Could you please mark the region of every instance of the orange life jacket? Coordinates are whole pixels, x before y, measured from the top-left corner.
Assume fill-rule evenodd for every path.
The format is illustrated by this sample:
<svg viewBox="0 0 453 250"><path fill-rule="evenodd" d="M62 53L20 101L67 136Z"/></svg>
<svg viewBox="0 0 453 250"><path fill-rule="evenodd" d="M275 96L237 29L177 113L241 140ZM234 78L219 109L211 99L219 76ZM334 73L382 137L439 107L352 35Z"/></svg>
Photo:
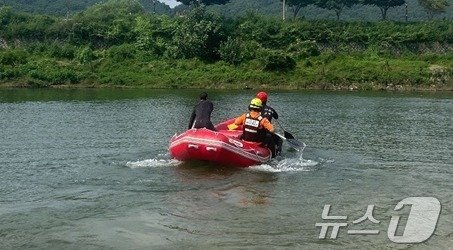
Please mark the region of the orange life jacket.
<svg viewBox="0 0 453 250"><path fill-rule="evenodd" d="M242 139L247 141L258 142L262 142L263 140L260 123L263 118L261 114L255 118L254 118L249 114L251 113L247 113L245 119L243 126L243 132Z"/></svg>

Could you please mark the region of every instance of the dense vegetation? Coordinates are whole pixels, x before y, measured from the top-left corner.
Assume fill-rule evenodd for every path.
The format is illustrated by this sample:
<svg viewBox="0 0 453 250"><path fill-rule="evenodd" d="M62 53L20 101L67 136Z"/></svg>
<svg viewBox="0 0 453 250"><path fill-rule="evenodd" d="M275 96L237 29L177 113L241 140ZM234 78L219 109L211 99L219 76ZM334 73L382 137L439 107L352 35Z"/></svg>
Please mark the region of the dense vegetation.
<svg viewBox="0 0 453 250"><path fill-rule="evenodd" d="M336 13L341 20L354 21L371 21L380 20L382 17L379 7L373 4L373 2L388 2L386 1L371 1L367 0L368 5L364 4L366 0L285 0L288 4L288 9L287 14L288 18L293 18L295 13L297 18L304 17L310 19L336 19ZM55 0L51 1L45 0L0 0L0 6L11 6L14 10L19 11L63 16L68 14L73 14L82 11L95 4L104 2L107 0ZM211 4L206 8L210 11L214 11L222 15L230 18L243 16L248 12L253 12L273 17L281 16L282 10L282 0L204 0L201 2ZM441 19L445 18L449 19L453 19L453 8L450 0L406 0L407 4L407 17L409 21L418 21L427 20L430 18ZM173 15L181 12L188 8L187 5L180 5L173 9L157 0L139 0L145 10L153 13ZM406 17L406 6L403 4L388 9L387 16L388 20L404 21ZM443 11L427 10L428 6L441 6L450 1L450 6ZM181 0L178 2L187 4L199 2L192 0ZM391 0L390 2L394 2L400 4L401 0ZM338 12L338 7L342 8Z"/></svg>
<svg viewBox="0 0 453 250"><path fill-rule="evenodd" d="M45 0L0 0L0 6L9 6L13 8L13 10L24 12L40 14L48 14L58 16L64 16L64 15L77 13L86 9L90 6L101 3L105 2L107 0L51 0L53 1ZM173 12L169 6L156 0L140 0L140 2L143 6L145 10L162 14L172 14Z"/></svg>
<svg viewBox="0 0 453 250"><path fill-rule="evenodd" d="M382 14L378 6L371 4L367 5L363 4L366 0L286 0L287 3L296 2L302 3L300 10L297 5L289 5L287 13L288 18L293 18L296 13L296 18L319 19L337 19L335 8L338 4L332 4L332 2L344 2L345 4L340 13L340 19L350 21L374 21L382 19ZM248 12L252 11L277 17L282 15L282 5L281 0L232 0L224 5L218 5L210 6L208 9L218 12L225 16L232 17L242 16ZM421 21L429 19L429 15L424 7L419 3L422 1L448 1L446 0L406 0L407 4L407 17L409 21ZM387 9L387 20L405 21L406 15L406 7L404 4ZM450 5L445 12L436 13L433 17L436 19L453 19L453 8L450 0ZM350 6L350 2L357 3ZM183 6L179 6L175 9L183 8Z"/></svg>
<svg viewBox="0 0 453 250"><path fill-rule="evenodd" d="M284 21L278 18L249 14L241 18L225 19L206 11L202 6L174 17L147 13L138 1L124 0L111 0L104 4L95 5L69 19L16 12L9 8L0 8L0 81L3 85L26 86L55 86L71 84L75 86L105 85L113 86L182 87L222 87L237 88L263 86L270 88L339 88L367 89L403 87L428 88L434 84L437 88L452 89L453 59L452 47L453 39L453 22L444 20L428 22L382 22L372 23L305 20L301 19Z"/></svg>

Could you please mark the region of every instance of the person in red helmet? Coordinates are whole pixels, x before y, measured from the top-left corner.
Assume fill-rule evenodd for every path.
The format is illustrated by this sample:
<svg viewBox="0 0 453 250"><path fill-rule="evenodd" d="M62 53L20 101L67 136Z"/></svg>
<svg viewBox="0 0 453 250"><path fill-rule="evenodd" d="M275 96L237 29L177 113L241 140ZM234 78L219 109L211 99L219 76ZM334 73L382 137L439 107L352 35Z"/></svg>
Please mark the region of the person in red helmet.
<svg viewBox="0 0 453 250"><path fill-rule="evenodd" d="M273 118L278 119L278 113L271 107L267 105L268 95L266 92L260 91L262 92L257 93L256 98L260 99L262 101L263 107L261 113L261 115L265 118L266 118L271 122ZM281 138L273 133L267 133L266 136L268 144L271 145L271 148L275 148L274 151L274 155L280 155L282 147L283 141Z"/></svg>
<svg viewBox="0 0 453 250"><path fill-rule="evenodd" d="M270 121L272 121L272 118L278 119L278 113L271 107L267 105L267 102L268 96L266 92L260 92L255 96L258 98L262 101L263 105L262 113L263 117L267 118Z"/></svg>

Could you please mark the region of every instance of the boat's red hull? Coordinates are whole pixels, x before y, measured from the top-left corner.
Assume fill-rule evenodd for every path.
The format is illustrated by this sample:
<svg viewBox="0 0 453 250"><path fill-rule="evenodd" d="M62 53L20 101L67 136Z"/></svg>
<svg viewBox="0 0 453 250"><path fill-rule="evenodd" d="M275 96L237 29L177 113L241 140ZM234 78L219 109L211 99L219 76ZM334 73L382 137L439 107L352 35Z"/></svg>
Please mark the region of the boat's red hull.
<svg viewBox="0 0 453 250"><path fill-rule="evenodd" d="M204 129L191 129L179 135L175 135L171 140L169 149L172 157L178 160L183 161L198 160L207 161L224 165L228 165L240 167L246 167L266 162L270 160L271 154L270 150L255 143L247 142L238 139L241 134L240 130L236 131L220 130L217 132L202 128ZM215 127L219 129L223 128L221 124Z"/></svg>

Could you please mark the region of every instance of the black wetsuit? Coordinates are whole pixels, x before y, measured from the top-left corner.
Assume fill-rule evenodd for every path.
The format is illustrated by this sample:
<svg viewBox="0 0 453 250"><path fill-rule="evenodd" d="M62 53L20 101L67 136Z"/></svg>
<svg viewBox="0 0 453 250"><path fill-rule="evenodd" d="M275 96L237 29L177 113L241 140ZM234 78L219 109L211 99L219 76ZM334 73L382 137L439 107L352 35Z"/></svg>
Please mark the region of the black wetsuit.
<svg viewBox="0 0 453 250"><path fill-rule="evenodd" d="M272 133L266 132L265 131L266 144L268 147L272 152L272 157L275 157L276 155L280 155L283 141L280 137ZM266 105L265 104L263 109L261 113L263 117L268 119L271 123L272 118L278 119L278 115L276 111L271 107Z"/></svg>
<svg viewBox="0 0 453 250"><path fill-rule="evenodd" d="M215 129L210 119L211 118L211 114L213 110L213 104L211 101L207 100L200 100L200 102L195 106L190 119L189 125L189 129L194 128L207 128L211 130L215 130Z"/></svg>
<svg viewBox="0 0 453 250"><path fill-rule="evenodd" d="M278 115L277 113L272 107L265 105L264 108L263 108L261 113L263 117L268 119L271 123L272 119L273 118L278 119Z"/></svg>

